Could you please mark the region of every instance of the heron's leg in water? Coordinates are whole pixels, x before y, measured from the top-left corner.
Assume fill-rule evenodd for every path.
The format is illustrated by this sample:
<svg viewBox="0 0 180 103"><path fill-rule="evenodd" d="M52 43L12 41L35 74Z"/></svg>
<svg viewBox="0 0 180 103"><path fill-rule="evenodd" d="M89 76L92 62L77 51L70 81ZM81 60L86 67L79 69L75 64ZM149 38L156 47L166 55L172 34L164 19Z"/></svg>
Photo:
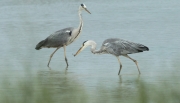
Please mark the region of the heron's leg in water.
<svg viewBox="0 0 180 103"><path fill-rule="evenodd" d="M51 59L56 51L61 47L58 47L50 56L49 61L47 66L49 67L49 66Z"/></svg>
<svg viewBox="0 0 180 103"><path fill-rule="evenodd" d="M64 52L65 60L68 68L68 61L66 57L66 45L63 46L64 50Z"/></svg>
<svg viewBox="0 0 180 103"><path fill-rule="evenodd" d="M136 65L139 72L139 74L141 74L140 69L139 69L137 61L134 59L133 59L127 55L122 55L130 59L135 62Z"/></svg>
<svg viewBox="0 0 180 103"><path fill-rule="evenodd" d="M122 68L122 65L120 61L120 58L117 56L118 61L120 65L120 68L118 74L119 75Z"/></svg>

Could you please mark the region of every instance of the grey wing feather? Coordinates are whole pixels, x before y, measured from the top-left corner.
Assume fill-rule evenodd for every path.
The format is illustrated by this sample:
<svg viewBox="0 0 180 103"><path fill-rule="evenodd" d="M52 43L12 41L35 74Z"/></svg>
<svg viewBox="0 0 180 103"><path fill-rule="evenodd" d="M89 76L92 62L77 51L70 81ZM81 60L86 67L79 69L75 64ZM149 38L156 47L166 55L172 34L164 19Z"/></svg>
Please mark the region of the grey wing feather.
<svg viewBox="0 0 180 103"><path fill-rule="evenodd" d="M149 49L149 48L141 44L132 42L126 40L114 38L110 38L112 39L108 39L103 42L102 48L104 48L106 52L117 56L120 55L130 54L135 53L146 51L150 50Z"/></svg>
<svg viewBox="0 0 180 103"><path fill-rule="evenodd" d="M41 46L43 47L60 47L64 45L67 45L69 40L71 39L71 34L74 28L71 27L67 28L57 31L56 32L52 34L44 40L47 41Z"/></svg>

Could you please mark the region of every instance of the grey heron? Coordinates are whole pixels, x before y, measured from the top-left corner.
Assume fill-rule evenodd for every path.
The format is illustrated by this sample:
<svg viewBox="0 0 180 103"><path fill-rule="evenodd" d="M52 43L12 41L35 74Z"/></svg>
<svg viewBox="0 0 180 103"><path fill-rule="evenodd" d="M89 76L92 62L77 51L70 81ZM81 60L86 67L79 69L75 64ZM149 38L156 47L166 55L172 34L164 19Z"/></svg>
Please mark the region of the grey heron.
<svg viewBox="0 0 180 103"><path fill-rule="evenodd" d="M119 75L122 68L122 64L121 64L119 56L121 56L121 55L130 59L135 62L136 65L140 75L140 70L139 68L136 60L128 56L128 54L139 53L139 52L148 51L149 49L148 47L138 43L131 42L126 40L115 38L109 38L111 39L106 39L102 44L101 48L98 50L96 50L96 42L95 42L92 40L88 40L83 42L82 47L78 50L74 56L75 56L81 52L82 50L88 46L91 46L91 52L94 54L111 54L117 57L118 61L120 65L120 68L118 74Z"/></svg>
<svg viewBox="0 0 180 103"><path fill-rule="evenodd" d="M41 41L37 44L35 48L36 50L40 50L42 48L56 48L56 49L50 56L49 61L47 66L49 67L49 66L51 59L56 51L60 48L62 47L64 48L64 52L65 60L68 68L68 61L66 57L66 46L67 46L77 39L77 38L80 34L82 30L83 24L82 16L81 14L82 10L84 10L88 12L90 14L91 14L87 8L85 4L81 4L79 7L78 14L79 14L80 22L78 28L76 28L70 27L59 30L55 32L49 36L45 39Z"/></svg>

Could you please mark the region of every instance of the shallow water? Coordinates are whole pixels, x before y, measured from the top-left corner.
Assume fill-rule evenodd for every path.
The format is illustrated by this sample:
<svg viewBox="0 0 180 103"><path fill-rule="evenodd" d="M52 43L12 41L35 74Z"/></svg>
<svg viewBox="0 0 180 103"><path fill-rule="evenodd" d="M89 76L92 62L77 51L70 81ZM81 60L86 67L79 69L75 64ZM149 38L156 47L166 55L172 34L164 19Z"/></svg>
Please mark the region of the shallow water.
<svg viewBox="0 0 180 103"><path fill-rule="evenodd" d="M44 84L54 90L58 90L58 88L66 88L70 87L74 88L81 86L87 94L87 98L94 98L94 94L97 98L93 101L101 100L101 93L113 98L122 97L132 98L131 97L138 87L135 85L137 81L143 80L150 84L157 84L165 81L171 83L173 82L170 79L164 78L171 75L179 77L179 53L180 35L179 37L180 29L180 19L178 18L180 15L180 1L176 0L167 1L159 0L144 1L140 0L136 1L123 1L117 0L112 2L107 0L103 1L101 0L97 1L61 0L26 1L20 0L12 1L14 0L5 1L7 0L0 0L0 11L1 15L0 18L1 52L0 67L1 71L0 74L2 77L1 81L7 78L13 83L23 79L25 80L31 77L41 77ZM117 75L119 68L118 60L112 55L93 55L88 48L75 57L73 56L85 40L93 40L97 42L97 48L100 48L102 42L106 39L112 37L116 37L143 44L149 47L150 51L146 52L129 55L130 56L138 61L142 75L138 75L138 71L135 64L130 60L124 57L120 57L123 67L121 73L121 77ZM62 48L57 51L53 57L49 68L46 66L50 55L55 49L43 49L38 51L34 49L38 42L44 39L52 33L60 29L67 27L78 27L79 23L78 13L78 7L83 1L91 13L91 15L83 11L83 17L84 25L83 30L79 38L72 44L67 47L67 56L69 64L68 70L66 70L66 65ZM122 101L119 99L115 99L113 100ZM107 90L105 94L103 89ZM116 101L107 101L111 103ZM68 86L63 83L67 82ZM62 80L65 82L57 82Z"/></svg>

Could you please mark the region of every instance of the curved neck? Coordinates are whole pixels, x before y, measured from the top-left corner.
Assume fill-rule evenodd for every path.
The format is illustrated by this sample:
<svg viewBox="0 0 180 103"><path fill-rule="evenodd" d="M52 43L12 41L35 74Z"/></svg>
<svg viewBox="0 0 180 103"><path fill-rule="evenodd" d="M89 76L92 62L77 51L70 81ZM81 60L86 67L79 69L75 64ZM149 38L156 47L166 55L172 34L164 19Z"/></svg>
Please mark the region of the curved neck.
<svg viewBox="0 0 180 103"><path fill-rule="evenodd" d="M97 50L96 49L96 43L94 41L90 41L91 48L91 52L94 54L101 54L102 52L102 50L101 49Z"/></svg>
<svg viewBox="0 0 180 103"><path fill-rule="evenodd" d="M91 52L95 54L96 50L96 44L92 44L91 47Z"/></svg>

